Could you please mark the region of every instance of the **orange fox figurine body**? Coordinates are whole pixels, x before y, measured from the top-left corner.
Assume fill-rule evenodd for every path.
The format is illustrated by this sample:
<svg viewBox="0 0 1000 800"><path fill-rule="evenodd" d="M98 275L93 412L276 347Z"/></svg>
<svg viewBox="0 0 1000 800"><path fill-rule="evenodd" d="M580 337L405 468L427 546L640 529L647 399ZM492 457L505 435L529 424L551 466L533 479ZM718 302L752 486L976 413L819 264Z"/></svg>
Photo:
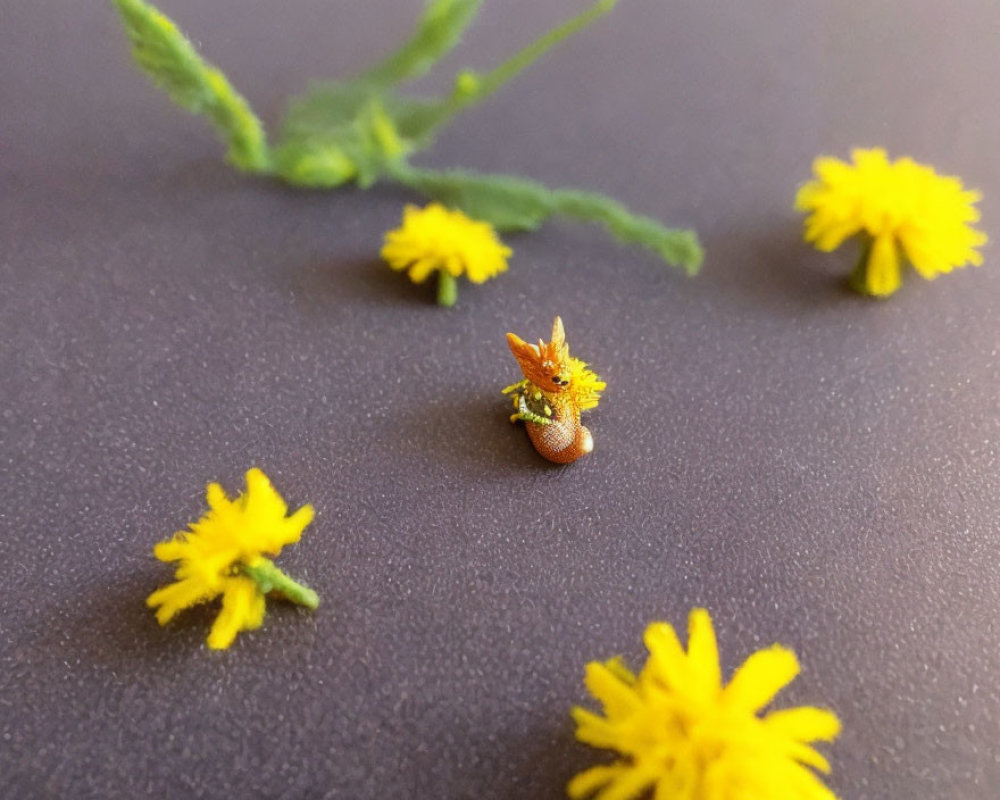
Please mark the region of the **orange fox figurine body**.
<svg viewBox="0 0 1000 800"><path fill-rule="evenodd" d="M511 422L524 421L530 439L540 455L555 463L570 463L593 450L593 438L589 430L581 424L581 411L597 406L600 395L606 384L581 361L570 356L561 317L556 317L553 325L551 339L548 343L540 340L537 345L527 343L511 332L507 334L507 342L523 373L525 379L504 389L504 394L512 395L515 412L511 417Z"/></svg>

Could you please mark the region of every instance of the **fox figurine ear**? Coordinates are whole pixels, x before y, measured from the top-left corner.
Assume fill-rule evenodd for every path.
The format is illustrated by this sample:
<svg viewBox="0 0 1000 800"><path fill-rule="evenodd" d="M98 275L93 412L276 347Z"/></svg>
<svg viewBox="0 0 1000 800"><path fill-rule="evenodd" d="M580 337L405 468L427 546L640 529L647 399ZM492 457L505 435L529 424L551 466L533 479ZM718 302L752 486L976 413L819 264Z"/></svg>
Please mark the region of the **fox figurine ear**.
<svg viewBox="0 0 1000 800"><path fill-rule="evenodd" d="M554 320L551 335L550 346L553 351L558 351L562 349L566 343L565 333L563 323L560 316L556 316Z"/></svg>
<svg viewBox="0 0 1000 800"><path fill-rule="evenodd" d="M551 339L548 348L551 358L556 361L563 362L569 358L569 350L561 317L556 316L553 325Z"/></svg>
<svg viewBox="0 0 1000 800"><path fill-rule="evenodd" d="M508 332L506 335L507 342L512 353L519 361L523 359L528 361L537 360L539 353L538 348L534 345L527 343L515 334Z"/></svg>

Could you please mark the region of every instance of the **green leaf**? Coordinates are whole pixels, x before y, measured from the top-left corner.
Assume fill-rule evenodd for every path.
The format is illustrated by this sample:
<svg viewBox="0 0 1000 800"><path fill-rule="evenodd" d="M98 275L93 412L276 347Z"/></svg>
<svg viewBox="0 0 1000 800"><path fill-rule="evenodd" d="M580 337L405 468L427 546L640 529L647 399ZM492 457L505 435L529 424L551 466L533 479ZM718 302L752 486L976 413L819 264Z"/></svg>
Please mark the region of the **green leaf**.
<svg viewBox="0 0 1000 800"><path fill-rule="evenodd" d="M600 224L621 241L642 246L654 252L667 263L684 268L688 274L697 274L703 259L703 252L695 233L689 230L671 229L651 218L634 214L619 203L600 194L568 189L552 190L535 181L507 176L484 175L460 170L435 171L399 165L391 170L391 175L404 184L446 205L460 209L470 216L488 222L501 231L534 230L552 214Z"/></svg>
<svg viewBox="0 0 1000 800"><path fill-rule="evenodd" d="M394 169L390 174L402 183L447 206L460 209L470 216L489 223L499 231L521 231L537 229L553 210L551 192L543 185L530 180L503 175L484 175L462 170L450 170L439 172L406 166Z"/></svg>
<svg viewBox="0 0 1000 800"><path fill-rule="evenodd" d="M355 177L358 171L355 163L336 140L318 136L285 141L273 150L274 171L290 184L310 188L336 188L346 183Z"/></svg>
<svg viewBox="0 0 1000 800"><path fill-rule="evenodd" d="M175 24L153 6L141 0L112 0L121 18L132 45L132 52L136 61L178 104L192 112L206 115L228 146L227 159L242 170L259 172L268 171L270 164L269 152L263 127L243 97L235 91L221 71L203 60Z"/></svg>
<svg viewBox="0 0 1000 800"><path fill-rule="evenodd" d="M652 251L669 264L683 267L689 275L697 274L705 256L696 234L689 230L667 228L655 219L645 216L634 214L617 201L597 193L564 189L551 192L556 213L579 220L600 223L621 242L640 245Z"/></svg>
<svg viewBox="0 0 1000 800"><path fill-rule="evenodd" d="M292 184L313 187L336 187L354 178L362 188L367 188L384 174L389 164L403 159L409 150L409 144L401 138L391 117L385 110L378 95L372 95L368 101L356 111L353 117L333 127L316 129L306 127L292 128L287 136L275 150L275 168L277 173Z"/></svg>
<svg viewBox="0 0 1000 800"><path fill-rule="evenodd" d="M351 123L371 99L382 95L378 90L363 84L345 84L318 82L310 85L306 92L291 99L282 124L282 135L291 138L326 133Z"/></svg>

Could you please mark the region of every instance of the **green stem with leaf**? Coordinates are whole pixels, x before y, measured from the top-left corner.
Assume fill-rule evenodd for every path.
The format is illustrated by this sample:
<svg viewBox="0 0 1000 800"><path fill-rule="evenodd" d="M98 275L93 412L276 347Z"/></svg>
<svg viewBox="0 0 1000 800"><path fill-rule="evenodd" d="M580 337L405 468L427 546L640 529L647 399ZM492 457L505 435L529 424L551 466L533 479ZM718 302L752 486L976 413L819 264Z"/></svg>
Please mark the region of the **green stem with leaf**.
<svg viewBox="0 0 1000 800"><path fill-rule="evenodd" d="M617 0L598 0L581 14L559 25L493 69L480 75L469 70L459 73L449 96L433 99L406 97L398 91L401 85L427 73L436 62L454 48L479 9L482 0L430 0L410 39L378 64L347 81L315 84L290 103L276 145L269 146L264 128L247 103L217 68L203 60L175 24L145 0L112 0L123 22L137 63L181 106L208 117L227 146L227 159L240 170L273 175L296 186L332 189L352 181L365 188L382 179L393 180L504 230L533 230L554 214L601 225L620 241L645 247L667 262L695 274L704 256L694 232L667 228L653 218L634 214L618 202L600 194L573 189L550 189L532 180L457 170L434 171L411 166L409 156L429 146L439 130L463 111L485 99L560 42L592 23L615 6ZM455 290L439 280L439 300L454 299Z"/></svg>
<svg viewBox="0 0 1000 800"><path fill-rule="evenodd" d="M693 276L704 258L696 234L688 230L667 228L653 218L634 214L618 202L599 194L572 189L552 189L532 180L502 175L485 175L463 170L436 171L412 167L404 163L397 163L391 167L391 175L401 183L446 205L460 208L469 215L488 222L500 231L521 231L537 229L546 219L555 214L578 220L600 224L620 241L645 247L668 263L680 266Z"/></svg>
<svg viewBox="0 0 1000 800"><path fill-rule="evenodd" d="M848 283L851 288L862 294L870 295L867 282L868 265L874 240L868 233L862 233L860 238L861 244L861 249L857 260L853 269L848 278Z"/></svg>
<svg viewBox="0 0 1000 800"><path fill-rule="evenodd" d="M262 594L279 593L289 600L312 610L317 609L319 602L319 597L315 591L289 577L268 558L257 558L252 564L241 564L240 571L255 582Z"/></svg>

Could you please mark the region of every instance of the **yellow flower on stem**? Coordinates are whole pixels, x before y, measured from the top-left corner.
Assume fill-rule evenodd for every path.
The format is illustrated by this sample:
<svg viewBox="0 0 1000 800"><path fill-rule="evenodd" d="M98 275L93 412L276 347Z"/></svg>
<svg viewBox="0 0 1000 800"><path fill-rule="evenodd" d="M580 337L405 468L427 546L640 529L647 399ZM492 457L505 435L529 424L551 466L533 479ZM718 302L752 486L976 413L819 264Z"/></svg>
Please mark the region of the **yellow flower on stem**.
<svg viewBox="0 0 1000 800"><path fill-rule="evenodd" d="M451 307L457 299L457 278L463 274L473 283L482 283L507 269L507 260L512 251L499 240L493 227L487 223L474 220L457 210L450 210L437 203L431 203L423 209L410 205L404 209L402 226L386 234L381 256L395 270L407 270L412 282L421 283L436 271L438 275L438 304Z"/></svg>
<svg viewBox="0 0 1000 800"><path fill-rule="evenodd" d="M156 610L157 621L163 626L183 609L222 596L222 608L208 636L209 648L227 649L240 631L256 629L264 620L266 595L273 591L313 610L320 602L315 592L289 578L267 556L277 556L284 545L296 542L315 514L308 504L286 518L287 506L261 469L251 469L246 474L246 492L232 501L218 483L209 484L206 493L209 511L188 530L177 532L171 540L155 545L154 555L163 562L179 562L175 573L176 581L150 595L146 603Z"/></svg>
<svg viewBox="0 0 1000 800"><path fill-rule="evenodd" d="M834 796L811 769L829 772L829 762L808 743L835 739L841 726L833 712L813 707L798 707L759 714L800 671L794 652L776 645L750 655L726 686L722 684L716 639L708 611L696 608L690 614L687 652L670 624L653 622L646 630L644 640L651 655L637 677L618 659L586 665L585 686L603 705L604 717L579 707L573 709L577 739L592 746L619 751L622 761L589 769L572 778L567 791L573 800L594 796L596 800L628 800L648 796L657 800L833 800Z"/></svg>
<svg viewBox="0 0 1000 800"><path fill-rule="evenodd" d="M986 243L987 236L970 225L981 218L975 204L982 198L979 192L964 189L959 178L939 175L931 168L904 157L891 163L883 149L853 150L853 165L831 157L816 158L813 167L816 178L799 188L795 203L797 210L810 213L805 222L805 240L825 252L833 251L848 237L860 235L863 250L850 282L857 291L884 298L897 290L901 282L901 257L905 257L920 275L928 280L966 264L981 265L983 256L975 249Z"/></svg>

